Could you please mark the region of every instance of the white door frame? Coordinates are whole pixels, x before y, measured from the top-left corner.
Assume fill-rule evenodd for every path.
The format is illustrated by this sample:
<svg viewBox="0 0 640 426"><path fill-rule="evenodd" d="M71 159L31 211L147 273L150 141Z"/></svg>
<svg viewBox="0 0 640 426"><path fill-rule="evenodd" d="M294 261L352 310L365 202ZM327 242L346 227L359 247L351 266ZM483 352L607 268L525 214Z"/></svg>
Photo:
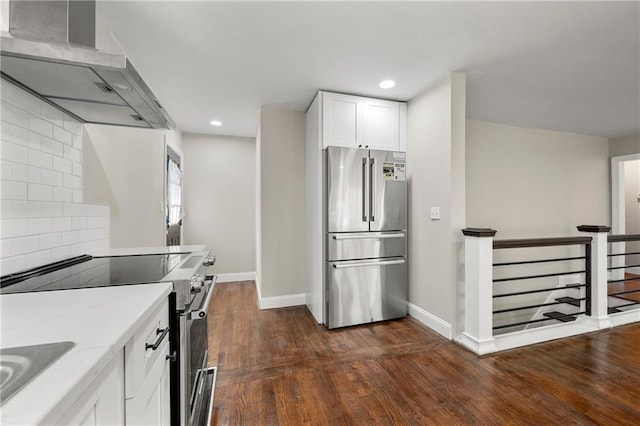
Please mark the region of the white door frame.
<svg viewBox="0 0 640 426"><path fill-rule="evenodd" d="M611 157L611 223L613 235L622 234L625 232L625 171L624 166L625 162L636 160L640 160L640 153L637 153L615 157ZM625 251L625 242L612 244L612 251L616 253L620 253ZM612 266L624 266L624 256L617 256L612 258ZM612 279L620 279L624 278L624 270L620 269L612 272Z"/></svg>

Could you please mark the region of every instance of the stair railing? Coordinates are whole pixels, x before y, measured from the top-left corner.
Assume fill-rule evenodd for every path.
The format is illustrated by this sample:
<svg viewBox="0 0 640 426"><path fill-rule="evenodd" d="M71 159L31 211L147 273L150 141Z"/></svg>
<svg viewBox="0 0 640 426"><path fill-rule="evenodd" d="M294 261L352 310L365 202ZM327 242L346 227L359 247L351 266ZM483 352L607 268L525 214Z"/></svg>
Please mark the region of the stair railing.
<svg viewBox="0 0 640 426"><path fill-rule="evenodd" d="M577 230L586 235L572 237L501 240L494 240L496 231L489 228L467 228L462 231L465 237L465 261L464 330L456 341L477 353L482 354L611 327L607 306L607 233L611 228L604 226L580 225ZM536 250L535 256L523 258L502 255L501 252L511 252L514 249ZM538 268L555 265L550 271L532 273L526 270L534 267ZM529 318L517 319L517 313L525 313ZM511 268L519 268L515 273L504 272ZM541 300L544 294L550 295L545 300ZM536 308L535 316L530 314ZM633 319L625 318L628 323Z"/></svg>
<svg viewBox="0 0 640 426"><path fill-rule="evenodd" d="M609 273L607 299L608 303L607 308L609 314L613 314L625 312L640 305L640 274L624 274L629 270L635 270L632 268L640 268L640 244L635 245L638 247L629 247L626 243L640 242L640 234L628 234L624 235L609 235L607 239L610 248L607 256L610 260L608 269Z"/></svg>

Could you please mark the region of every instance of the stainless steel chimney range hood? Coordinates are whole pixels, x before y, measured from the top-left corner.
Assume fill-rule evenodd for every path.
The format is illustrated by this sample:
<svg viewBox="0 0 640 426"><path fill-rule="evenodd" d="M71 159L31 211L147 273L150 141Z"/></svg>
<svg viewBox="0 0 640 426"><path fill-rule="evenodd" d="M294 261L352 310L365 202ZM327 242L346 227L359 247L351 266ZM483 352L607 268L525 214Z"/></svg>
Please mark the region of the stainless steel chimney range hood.
<svg viewBox="0 0 640 426"><path fill-rule="evenodd" d="M10 4L9 35L0 39L1 55L0 67L2 77L14 83L82 122L147 128L170 129L175 127L172 120L130 62L124 55L102 52L95 48L96 32L95 11L95 0L27 1L12 0Z"/></svg>

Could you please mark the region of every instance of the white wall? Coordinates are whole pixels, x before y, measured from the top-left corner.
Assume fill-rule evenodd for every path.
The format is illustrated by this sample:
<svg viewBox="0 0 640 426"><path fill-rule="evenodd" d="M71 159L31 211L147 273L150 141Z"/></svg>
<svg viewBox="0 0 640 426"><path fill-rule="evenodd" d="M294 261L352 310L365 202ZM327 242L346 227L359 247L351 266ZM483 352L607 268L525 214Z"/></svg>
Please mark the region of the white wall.
<svg viewBox="0 0 640 426"><path fill-rule="evenodd" d="M640 133L635 135L629 135L627 136L609 139L609 156L611 157L622 156L632 154L640 153Z"/></svg>
<svg viewBox="0 0 640 426"><path fill-rule="evenodd" d="M625 182L625 234L629 234L640 235L640 160L633 160L624 163ZM625 243L625 251L630 252L640 252L640 241L630 242ZM640 265L640 255L628 255L626 258L626 265ZM640 274L640 267L635 267L626 271L630 273Z"/></svg>
<svg viewBox="0 0 640 426"><path fill-rule="evenodd" d="M266 298L304 294L304 193L305 131L305 112L265 107L261 110L259 147L260 165L260 228L261 274L261 297Z"/></svg>
<svg viewBox="0 0 640 426"><path fill-rule="evenodd" d="M608 141L604 138L568 133L518 127L468 120L467 125L466 193L467 203L467 225L471 227L488 227L498 230L497 239L577 235L576 226L583 224L610 225L609 169L608 162Z"/></svg>
<svg viewBox="0 0 640 426"><path fill-rule="evenodd" d="M461 230L464 226L465 210L464 181L465 141L465 78L463 74L454 73L449 75L421 94L410 100L408 104L408 134L407 167L409 207L408 241L409 251L409 313L450 339L457 328L457 310L458 286L462 279L460 259L462 247L462 237ZM441 220L435 221L430 220L430 207L440 207Z"/></svg>
<svg viewBox="0 0 640 426"><path fill-rule="evenodd" d="M184 158L188 166L184 170L184 190L183 194L185 215L183 228L184 244L205 244L217 257L215 270L218 274L255 272L255 139L245 138L183 133Z"/></svg>
<svg viewBox="0 0 640 426"><path fill-rule="evenodd" d="M82 124L3 79L1 83L1 131L2 147L0 151L1 185L1 225L0 229L1 245L0 256L2 260L0 273L4 274L104 248L109 247L109 207L83 203Z"/></svg>
<svg viewBox="0 0 640 426"><path fill-rule="evenodd" d="M257 296L259 300L261 298L262 280L262 223L261 216L262 212L261 207L261 194L262 190L261 181L261 130L259 124L256 139L255 166L255 233L256 237L255 246L256 282Z"/></svg>
<svg viewBox="0 0 640 426"><path fill-rule="evenodd" d="M111 248L150 246L165 246L166 225L164 201L165 171L166 166L165 151L165 141L181 155L181 136L179 132L166 130L142 129L114 126L87 124L85 128L85 144L84 157L86 166L85 181L85 196L87 201L111 205ZM183 169L189 166L184 162Z"/></svg>

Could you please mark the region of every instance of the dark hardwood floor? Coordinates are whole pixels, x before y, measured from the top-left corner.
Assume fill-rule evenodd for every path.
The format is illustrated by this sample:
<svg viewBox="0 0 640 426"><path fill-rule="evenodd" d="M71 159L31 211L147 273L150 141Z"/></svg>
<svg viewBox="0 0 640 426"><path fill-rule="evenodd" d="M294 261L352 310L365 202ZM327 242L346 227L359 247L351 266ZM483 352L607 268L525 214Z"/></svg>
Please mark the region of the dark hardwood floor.
<svg viewBox="0 0 640 426"><path fill-rule="evenodd" d="M640 276L638 275L626 273L624 278L630 281L615 283L608 283L608 290L609 294L624 291L639 290L639 292L615 296L621 299L640 302Z"/></svg>
<svg viewBox="0 0 640 426"><path fill-rule="evenodd" d="M640 323L480 357L443 338L409 317L402 320L330 331L317 324L304 306L261 311L257 309L255 284L251 282L216 284L209 312L209 334L210 364L219 366L214 405L214 424L247 425L351 424L374 425L448 425L563 424L640 425Z"/></svg>

